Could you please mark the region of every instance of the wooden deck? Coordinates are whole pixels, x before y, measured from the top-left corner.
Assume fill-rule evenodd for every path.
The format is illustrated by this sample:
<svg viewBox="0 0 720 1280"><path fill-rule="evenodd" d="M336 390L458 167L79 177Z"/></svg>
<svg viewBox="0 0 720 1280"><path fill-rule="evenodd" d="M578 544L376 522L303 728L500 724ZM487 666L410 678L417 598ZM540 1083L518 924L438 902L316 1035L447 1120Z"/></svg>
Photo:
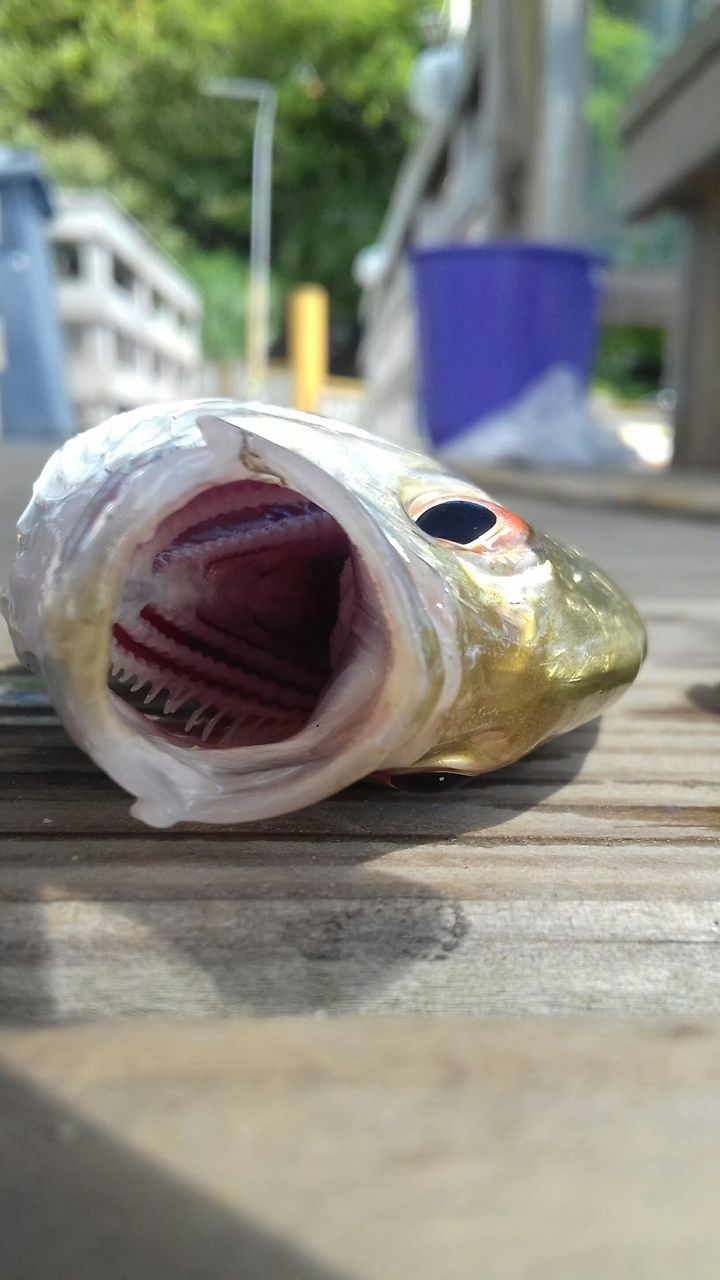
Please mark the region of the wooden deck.
<svg viewBox="0 0 720 1280"><path fill-rule="evenodd" d="M21 1188L46 1175L72 1214L78 1186L98 1180L84 1227L88 1240L107 1240L102 1187L121 1216L146 1194L158 1213L139 1212L138 1231L97 1271L62 1214L25 1199L16 1215L4 1279L48 1274L30 1237L46 1229L71 1261L51 1274L118 1276L371 1278L624 1277L717 1276L720 1246L706 1189L716 1182L720 1097L720 815L720 524L712 521L551 503L536 494L517 500L523 514L597 558L634 596L650 627L651 655L637 686L602 720L544 747L532 757L446 799L422 799L360 786L299 814L241 828L149 831L128 816L128 798L69 743L40 690L5 657L0 680L0 1016L16 1028L0 1032L8 1102L0 1135L17 1144ZM22 503L27 460L8 451L0 475L2 555L10 552L9 518ZM61 1158L46 1134L56 1132L77 1179L62 1190ZM618 1022L631 1016L668 1018L661 1026ZM458 1020L457 1015L511 1015L515 1021ZM257 1020L256 1015L304 1015L292 1022ZM248 1261L227 1269L234 1248ZM28 1248L36 1269L21 1269Z"/></svg>

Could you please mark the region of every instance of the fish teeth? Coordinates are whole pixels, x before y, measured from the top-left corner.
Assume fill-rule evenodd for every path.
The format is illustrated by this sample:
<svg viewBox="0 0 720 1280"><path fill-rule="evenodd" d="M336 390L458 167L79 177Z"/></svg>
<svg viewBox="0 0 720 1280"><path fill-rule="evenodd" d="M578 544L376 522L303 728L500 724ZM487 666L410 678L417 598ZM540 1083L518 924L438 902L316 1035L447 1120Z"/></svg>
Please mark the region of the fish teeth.
<svg viewBox="0 0 720 1280"><path fill-rule="evenodd" d="M246 716L236 716L231 719L221 739L220 745L224 746L235 733L244 725L252 719L252 717Z"/></svg>
<svg viewBox="0 0 720 1280"><path fill-rule="evenodd" d="M153 701L158 695L164 686L162 682L155 683L151 683L149 690L143 700L145 705L146 705Z"/></svg>
<svg viewBox="0 0 720 1280"><path fill-rule="evenodd" d="M208 709L208 704L204 704L197 707L190 715L185 725L185 732L189 732L202 716Z"/></svg>
<svg viewBox="0 0 720 1280"><path fill-rule="evenodd" d="M209 737L218 723L221 721L225 714L223 711L220 711L208 721L203 730L200 741L205 742Z"/></svg>
<svg viewBox="0 0 720 1280"><path fill-rule="evenodd" d="M188 690L181 690L180 692L170 693L164 707L164 714L172 714L188 699Z"/></svg>

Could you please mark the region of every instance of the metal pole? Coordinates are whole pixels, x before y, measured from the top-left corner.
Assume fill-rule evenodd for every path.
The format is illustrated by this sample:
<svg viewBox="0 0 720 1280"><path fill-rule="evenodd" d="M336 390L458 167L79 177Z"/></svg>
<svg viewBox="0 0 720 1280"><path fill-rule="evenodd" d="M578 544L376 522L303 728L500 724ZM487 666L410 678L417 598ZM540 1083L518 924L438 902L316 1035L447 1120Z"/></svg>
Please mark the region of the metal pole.
<svg viewBox="0 0 720 1280"><path fill-rule="evenodd" d="M212 77L203 83L203 92L210 96L256 101L257 108L253 142L251 234L250 241L250 276L248 293L246 346L247 354L247 384L250 395L261 396L265 385L268 365L271 241L272 151L277 99L277 91L269 82L236 77Z"/></svg>
<svg viewBox="0 0 720 1280"><path fill-rule="evenodd" d="M536 157L533 199L532 234L541 239L569 242L583 238L585 232L584 189L586 138L584 107L587 88L587 57L586 46L589 0L543 0L542 7L544 34L543 100Z"/></svg>

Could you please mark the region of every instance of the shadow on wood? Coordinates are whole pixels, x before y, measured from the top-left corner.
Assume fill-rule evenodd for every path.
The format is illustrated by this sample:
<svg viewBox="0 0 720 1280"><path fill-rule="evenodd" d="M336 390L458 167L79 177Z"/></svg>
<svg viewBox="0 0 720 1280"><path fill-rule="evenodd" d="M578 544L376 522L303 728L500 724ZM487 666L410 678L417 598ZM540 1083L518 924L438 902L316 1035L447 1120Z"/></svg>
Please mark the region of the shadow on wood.
<svg viewBox="0 0 720 1280"><path fill-rule="evenodd" d="M24 1080L3 1070L0 1074L0 1143L4 1155L0 1168L0 1272L5 1280L55 1280L59 1277L87 1280L226 1280L231 1276L242 1276L243 1280L343 1280L339 1273L299 1254L291 1247L120 1144Z"/></svg>
<svg viewBox="0 0 720 1280"><path fill-rule="evenodd" d="M599 732L597 721L544 746L533 756L440 800L359 786L310 809L245 828L180 827L166 832L150 832L127 815L128 798L72 747L54 736L50 755L27 739L22 771L10 776L10 829L6 827L2 908L4 953L0 976L0 1018L19 1022L134 1014L204 1015L329 1013L401 1008L410 991L420 1004L438 966L462 949L468 926L461 898L438 886L466 833L473 832L481 849L485 835L566 785L580 769ZM386 854L402 862L401 876L382 867Z"/></svg>
<svg viewBox="0 0 720 1280"><path fill-rule="evenodd" d="M687 695L692 704L699 709L713 714L720 715L720 683L716 685L700 684L691 686L687 691Z"/></svg>

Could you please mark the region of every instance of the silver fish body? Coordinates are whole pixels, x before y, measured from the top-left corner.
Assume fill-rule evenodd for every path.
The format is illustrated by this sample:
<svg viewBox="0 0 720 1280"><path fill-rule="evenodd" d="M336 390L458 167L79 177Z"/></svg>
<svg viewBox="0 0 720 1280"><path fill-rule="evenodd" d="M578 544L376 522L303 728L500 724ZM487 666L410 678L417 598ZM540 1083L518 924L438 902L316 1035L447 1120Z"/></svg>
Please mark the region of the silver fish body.
<svg viewBox="0 0 720 1280"><path fill-rule="evenodd" d="M263 818L303 807L369 774L390 780L409 774L475 775L509 763L542 741L597 714L633 680L645 653L644 627L627 598L580 554L540 534L467 482L445 474L439 465L349 426L265 406L200 400L126 413L68 442L45 467L19 525L19 551L3 606L18 655L41 674L68 732L135 799L134 815L157 827L183 820L226 823Z"/></svg>

